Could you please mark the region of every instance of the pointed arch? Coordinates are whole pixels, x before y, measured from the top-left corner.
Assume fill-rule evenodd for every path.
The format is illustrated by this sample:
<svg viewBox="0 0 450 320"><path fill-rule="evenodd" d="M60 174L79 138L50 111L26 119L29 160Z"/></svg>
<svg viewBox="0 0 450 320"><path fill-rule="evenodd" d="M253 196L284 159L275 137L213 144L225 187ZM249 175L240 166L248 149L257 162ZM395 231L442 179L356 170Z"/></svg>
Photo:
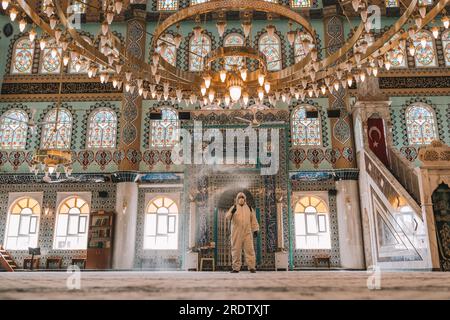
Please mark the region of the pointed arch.
<svg viewBox="0 0 450 320"><path fill-rule="evenodd" d="M28 37L20 37L15 43L13 48L13 52L11 68L11 74L31 74L32 72L33 63L35 48L35 43L30 41Z"/></svg>
<svg viewBox="0 0 450 320"><path fill-rule="evenodd" d="M438 135L436 121L436 116L432 107L424 103L414 103L407 108L405 112L406 123L408 139L409 145L425 145L430 144L434 140L438 139Z"/></svg>
<svg viewBox="0 0 450 320"><path fill-rule="evenodd" d="M69 110L65 109L60 109L54 108L48 112L44 118L45 123L42 127L42 131L41 144L42 149L70 149L71 143L71 136L72 132L73 118Z"/></svg>
<svg viewBox="0 0 450 320"><path fill-rule="evenodd" d="M266 56L267 63L267 67L268 71L277 71L282 69L282 61L281 42L280 37L275 33L272 38L269 34L265 33L259 38L258 47L260 52Z"/></svg>
<svg viewBox="0 0 450 320"><path fill-rule="evenodd" d="M0 149L11 150L23 150L26 148L26 144L28 129L28 123L29 119L27 114L24 110L16 109L12 109L5 112L0 118Z"/></svg>

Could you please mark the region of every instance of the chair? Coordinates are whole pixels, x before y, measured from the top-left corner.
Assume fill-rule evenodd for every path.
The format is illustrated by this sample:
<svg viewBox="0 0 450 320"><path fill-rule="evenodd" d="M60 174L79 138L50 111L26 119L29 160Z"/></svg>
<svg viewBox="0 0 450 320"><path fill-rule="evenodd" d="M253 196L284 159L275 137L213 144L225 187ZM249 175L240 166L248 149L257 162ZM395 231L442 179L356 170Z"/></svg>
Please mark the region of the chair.
<svg viewBox="0 0 450 320"><path fill-rule="evenodd" d="M62 263L62 258L60 257L48 257L46 261L46 269L61 269Z"/></svg>
<svg viewBox="0 0 450 320"><path fill-rule="evenodd" d="M215 259L213 258L201 258L200 263L200 267L199 271L203 271L203 265L204 261L211 261L212 263L212 271L215 271Z"/></svg>
<svg viewBox="0 0 450 320"><path fill-rule="evenodd" d="M328 266L328 268L331 268L331 264L330 259L331 258L329 254L318 254L313 257L314 259L315 267L318 267L318 264L321 262L326 262Z"/></svg>
<svg viewBox="0 0 450 320"><path fill-rule="evenodd" d="M215 242L212 242L207 245L208 246L201 247L199 248L202 256L200 260L200 266L199 271L203 271L203 266L204 262L208 261L212 262L212 271L215 271L215 258L213 257L203 257L203 255L207 254L207 252L211 250L212 252L212 254L214 254L215 244Z"/></svg>
<svg viewBox="0 0 450 320"><path fill-rule="evenodd" d="M31 269L31 258L24 258L23 269ZM40 263L40 258L38 257L34 257L33 262L33 269L39 269Z"/></svg>

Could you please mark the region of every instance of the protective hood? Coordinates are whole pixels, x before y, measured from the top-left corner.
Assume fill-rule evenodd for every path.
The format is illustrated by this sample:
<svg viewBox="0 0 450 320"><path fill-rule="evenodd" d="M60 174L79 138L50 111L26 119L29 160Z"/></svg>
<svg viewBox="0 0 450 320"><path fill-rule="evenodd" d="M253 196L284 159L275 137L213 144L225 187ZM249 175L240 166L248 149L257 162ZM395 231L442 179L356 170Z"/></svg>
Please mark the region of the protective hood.
<svg viewBox="0 0 450 320"><path fill-rule="evenodd" d="M241 192L239 192L236 197L235 200L235 204L238 205L238 200L241 196L244 197L245 202L247 203L246 197L245 193Z"/></svg>

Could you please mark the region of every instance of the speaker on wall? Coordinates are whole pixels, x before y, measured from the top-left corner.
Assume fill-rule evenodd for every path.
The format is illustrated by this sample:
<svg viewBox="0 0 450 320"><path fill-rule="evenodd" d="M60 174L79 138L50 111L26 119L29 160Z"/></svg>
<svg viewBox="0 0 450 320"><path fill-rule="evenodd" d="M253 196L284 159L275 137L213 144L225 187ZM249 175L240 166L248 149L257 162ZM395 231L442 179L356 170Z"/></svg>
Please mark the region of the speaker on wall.
<svg viewBox="0 0 450 320"><path fill-rule="evenodd" d="M108 196L108 192L106 191L99 191L99 197L102 198L107 198Z"/></svg>
<svg viewBox="0 0 450 320"><path fill-rule="evenodd" d="M158 112L151 112L150 115L150 120L162 120L162 113Z"/></svg>
<svg viewBox="0 0 450 320"><path fill-rule="evenodd" d="M179 120L191 120L191 113L189 112L179 112L178 117L179 115Z"/></svg>

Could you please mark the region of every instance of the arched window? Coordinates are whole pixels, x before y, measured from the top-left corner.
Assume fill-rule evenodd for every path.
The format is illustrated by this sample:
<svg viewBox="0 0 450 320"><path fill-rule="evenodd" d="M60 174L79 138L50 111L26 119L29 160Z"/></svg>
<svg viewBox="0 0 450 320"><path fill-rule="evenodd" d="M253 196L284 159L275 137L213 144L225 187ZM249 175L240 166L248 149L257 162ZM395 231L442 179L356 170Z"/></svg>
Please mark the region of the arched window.
<svg viewBox="0 0 450 320"><path fill-rule="evenodd" d="M62 202L58 209L56 220L56 226L54 242L54 249L63 249L82 250L87 248L88 222L90 210L89 211L89 206L85 200L77 196L73 196Z"/></svg>
<svg viewBox="0 0 450 320"><path fill-rule="evenodd" d="M158 0L158 10L163 11L173 11L178 9L178 0Z"/></svg>
<svg viewBox="0 0 450 320"><path fill-rule="evenodd" d="M442 43L444 50L444 54L445 58L446 66L450 66L450 31L447 31L442 34Z"/></svg>
<svg viewBox="0 0 450 320"><path fill-rule="evenodd" d="M321 145L321 139L320 118L310 118L306 116L307 108L311 108L313 106L305 105L300 107L293 111L292 118L291 128L292 132L292 144L295 146L317 146Z"/></svg>
<svg viewBox="0 0 450 320"><path fill-rule="evenodd" d="M294 51L295 61L296 63L300 61L305 58L307 54L311 51L312 47L314 44L312 37L309 34L302 32L300 36L297 35L295 38L294 47ZM305 39L309 40L309 44L305 43L304 42Z"/></svg>
<svg viewBox="0 0 450 320"><path fill-rule="evenodd" d="M267 70L272 71L281 70L282 66L281 45L280 39L276 34L272 37L267 34L262 35L259 41L259 51L266 56L267 64Z"/></svg>
<svg viewBox="0 0 450 320"><path fill-rule="evenodd" d="M429 6L427 5L431 5L433 4L433 0L419 0L418 3L420 5L424 5L422 4Z"/></svg>
<svg viewBox="0 0 450 320"><path fill-rule="evenodd" d="M17 150L21 150L25 149L26 145L27 132L28 128L28 116L25 111L16 109L12 109L5 112L0 118L0 149Z"/></svg>
<svg viewBox="0 0 450 320"><path fill-rule="evenodd" d="M163 59L170 63L171 65L176 66L176 54L177 54L173 36L171 34L167 34L160 38L163 40L158 40L158 46L156 50L159 54L161 52L159 45L164 41L167 45L165 50L162 55L161 55Z"/></svg>
<svg viewBox="0 0 450 320"><path fill-rule="evenodd" d="M86 1L88 0L72 0L71 3L71 9L68 9L68 12L74 14L84 14L86 11Z"/></svg>
<svg viewBox="0 0 450 320"><path fill-rule="evenodd" d="M72 130L72 116L68 110L64 109L53 109L48 112L44 119L45 124L42 127L42 132L41 147L44 149L70 149L71 136Z"/></svg>
<svg viewBox="0 0 450 320"><path fill-rule="evenodd" d="M151 120L151 147L169 147L173 146L178 142L179 138L179 123L178 116L175 110L168 108L162 108L161 111L162 115L161 120Z"/></svg>
<svg viewBox="0 0 450 320"><path fill-rule="evenodd" d="M415 49L415 61L416 67L432 67L436 66L436 53L434 45L434 41L432 35L427 32L422 30L416 33L413 38Z"/></svg>
<svg viewBox="0 0 450 320"><path fill-rule="evenodd" d="M194 5L207 2L209 0L190 0L191 5Z"/></svg>
<svg viewBox="0 0 450 320"><path fill-rule="evenodd" d="M62 54L62 48L57 45L55 39L49 40L44 49L41 53L41 63L40 72L47 74L56 74L61 72L61 68L62 64L61 62Z"/></svg>
<svg viewBox="0 0 450 320"><path fill-rule="evenodd" d="M406 123L409 145L423 145L430 144L434 140L438 139L434 112L431 107L425 104L414 104L409 107L406 111Z"/></svg>
<svg viewBox="0 0 450 320"><path fill-rule="evenodd" d="M149 203L146 209L144 239L144 249L163 250L176 250L178 247L178 213L179 213L177 204L171 199L167 197L162 196L156 198Z"/></svg>
<svg viewBox="0 0 450 320"><path fill-rule="evenodd" d="M399 7L399 3L398 0L385 0L385 6L388 7Z"/></svg>
<svg viewBox="0 0 450 320"><path fill-rule="evenodd" d="M307 196L300 199L296 204L294 209L295 215L296 249L331 249L330 229L329 222L329 216L327 206L323 200L314 196Z"/></svg>
<svg viewBox="0 0 450 320"><path fill-rule="evenodd" d="M224 47L237 46L243 46L244 44L244 37L241 35L237 33L231 33L226 36L224 40ZM224 58L225 62L225 69L227 70L231 70L233 66L237 66L239 68L243 66L244 61L243 57L239 56L235 56L231 57Z"/></svg>
<svg viewBox="0 0 450 320"><path fill-rule="evenodd" d="M295 8L306 7L311 7L311 3L310 0L291 0L291 7Z"/></svg>
<svg viewBox="0 0 450 320"><path fill-rule="evenodd" d="M202 34L200 37L196 38L195 36L191 37L189 48L190 46L189 61L189 67L190 71L202 71L204 67L203 64L203 59L211 50L211 39L206 35Z"/></svg>
<svg viewBox="0 0 450 320"><path fill-rule="evenodd" d="M13 74L31 74L32 72L33 59L34 55L35 46L34 42L32 42L27 38L20 38L15 44L13 52L11 72Z"/></svg>
<svg viewBox="0 0 450 320"><path fill-rule="evenodd" d="M77 58L72 60L70 60L69 69L69 73L75 74L78 73L86 73L88 72L89 64L88 60L81 56ZM92 45L92 41L89 37L85 36L82 36L83 40L85 40L88 44Z"/></svg>
<svg viewBox="0 0 450 320"><path fill-rule="evenodd" d="M112 110L108 108L101 108L95 110L90 114L88 122L89 126L87 141L87 148L116 148L117 121L116 113Z"/></svg>
<svg viewBox="0 0 450 320"><path fill-rule="evenodd" d="M12 205L8 213L8 217L5 241L5 249L10 250L26 250L30 247L34 248L38 246L39 219L41 210L38 202L34 199L30 197L27 197L16 200Z"/></svg>

